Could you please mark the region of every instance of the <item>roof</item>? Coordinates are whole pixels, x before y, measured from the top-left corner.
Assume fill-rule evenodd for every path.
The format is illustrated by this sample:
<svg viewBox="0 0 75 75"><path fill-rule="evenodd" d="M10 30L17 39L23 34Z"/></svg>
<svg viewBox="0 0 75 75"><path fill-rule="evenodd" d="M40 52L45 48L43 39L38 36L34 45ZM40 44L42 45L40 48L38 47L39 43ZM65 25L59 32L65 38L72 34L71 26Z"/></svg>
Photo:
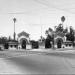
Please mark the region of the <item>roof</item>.
<svg viewBox="0 0 75 75"><path fill-rule="evenodd" d="M8 45L9 44L15 45L18 44L18 41L10 40L12 41L8 41Z"/></svg>
<svg viewBox="0 0 75 75"><path fill-rule="evenodd" d="M55 33L54 37L61 36L59 37L64 37L66 35L62 32L59 32Z"/></svg>
<svg viewBox="0 0 75 75"><path fill-rule="evenodd" d="M16 40L8 40L8 42L19 42Z"/></svg>
<svg viewBox="0 0 75 75"><path fill-rule="evenodd" d="M29 37L30 34L27 33L23 31L22 32L18 34L18 37L24 36Z"/></svg>

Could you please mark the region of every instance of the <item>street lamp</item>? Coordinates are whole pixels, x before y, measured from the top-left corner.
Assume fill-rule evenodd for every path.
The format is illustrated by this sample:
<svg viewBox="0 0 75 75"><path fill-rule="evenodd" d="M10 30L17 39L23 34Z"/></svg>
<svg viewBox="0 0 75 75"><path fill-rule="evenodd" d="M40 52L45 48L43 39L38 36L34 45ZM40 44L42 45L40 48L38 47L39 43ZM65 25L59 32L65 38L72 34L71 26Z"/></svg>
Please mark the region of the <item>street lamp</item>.
<svg viewBox="0 0 75 75"><path fill-rule="evenodd" d="M14 41L15 39L15 34L16 36L15 30L15 26L16 18L13 18L14 24Z"/></svg>

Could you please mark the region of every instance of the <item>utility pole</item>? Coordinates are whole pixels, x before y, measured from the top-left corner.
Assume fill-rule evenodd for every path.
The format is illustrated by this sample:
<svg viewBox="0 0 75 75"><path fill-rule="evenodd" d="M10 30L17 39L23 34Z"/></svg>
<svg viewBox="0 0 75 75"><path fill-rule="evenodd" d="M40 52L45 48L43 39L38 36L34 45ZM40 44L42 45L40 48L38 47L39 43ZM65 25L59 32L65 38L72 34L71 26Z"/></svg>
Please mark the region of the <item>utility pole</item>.
<svg viewBox="0 0 75 75"><path fill-rule="evenodd" d="M16 34L15 31L15 26L16 18L13 18L14 24L14 41L15 39Z"/></svg>

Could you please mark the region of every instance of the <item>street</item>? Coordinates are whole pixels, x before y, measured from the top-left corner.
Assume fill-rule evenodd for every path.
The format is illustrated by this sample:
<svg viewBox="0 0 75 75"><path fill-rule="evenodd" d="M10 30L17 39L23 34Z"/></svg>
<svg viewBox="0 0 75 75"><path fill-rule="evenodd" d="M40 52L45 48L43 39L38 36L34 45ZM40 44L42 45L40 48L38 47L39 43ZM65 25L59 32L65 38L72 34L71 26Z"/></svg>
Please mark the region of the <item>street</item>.
<svg viewBox="0 0 75 75"><path fill-rule="evenodd" d="M23 51L21 50L17 51L13 50L15 51L0 51L0 74L75 74L75 51L42 51L38 50L40 51L33 50L27 51L23 50Z"/></svg>

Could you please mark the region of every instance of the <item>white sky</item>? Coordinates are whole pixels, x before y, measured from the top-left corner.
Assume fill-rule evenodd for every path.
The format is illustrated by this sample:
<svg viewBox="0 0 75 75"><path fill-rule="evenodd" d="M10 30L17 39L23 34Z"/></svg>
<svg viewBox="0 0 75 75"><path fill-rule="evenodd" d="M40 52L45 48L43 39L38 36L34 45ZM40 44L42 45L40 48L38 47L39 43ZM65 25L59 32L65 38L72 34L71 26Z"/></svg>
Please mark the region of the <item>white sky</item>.
<svg viewBox="0 0 75 75"><path fill-rule="evenodd" d="M16 34L17 34L22 31L25 31L29 33L31 38L31 39L35 39L35 40L39 39L39 36L41 36L41 24L42 26L42 35L45 36L45 30L49 28L48 27L54 28L55 24L57 26L60 22L61 24L61 19L60 21L61 16L65 16L66 18L64 25L64 27L69 26L73 26L75 30L75 0L0 0L0 36L7 36L7 37L9 36L13 37L13 33L14 29L13 30L14 25L13 20L14 16L17 20L16 25Z"/></svg>

